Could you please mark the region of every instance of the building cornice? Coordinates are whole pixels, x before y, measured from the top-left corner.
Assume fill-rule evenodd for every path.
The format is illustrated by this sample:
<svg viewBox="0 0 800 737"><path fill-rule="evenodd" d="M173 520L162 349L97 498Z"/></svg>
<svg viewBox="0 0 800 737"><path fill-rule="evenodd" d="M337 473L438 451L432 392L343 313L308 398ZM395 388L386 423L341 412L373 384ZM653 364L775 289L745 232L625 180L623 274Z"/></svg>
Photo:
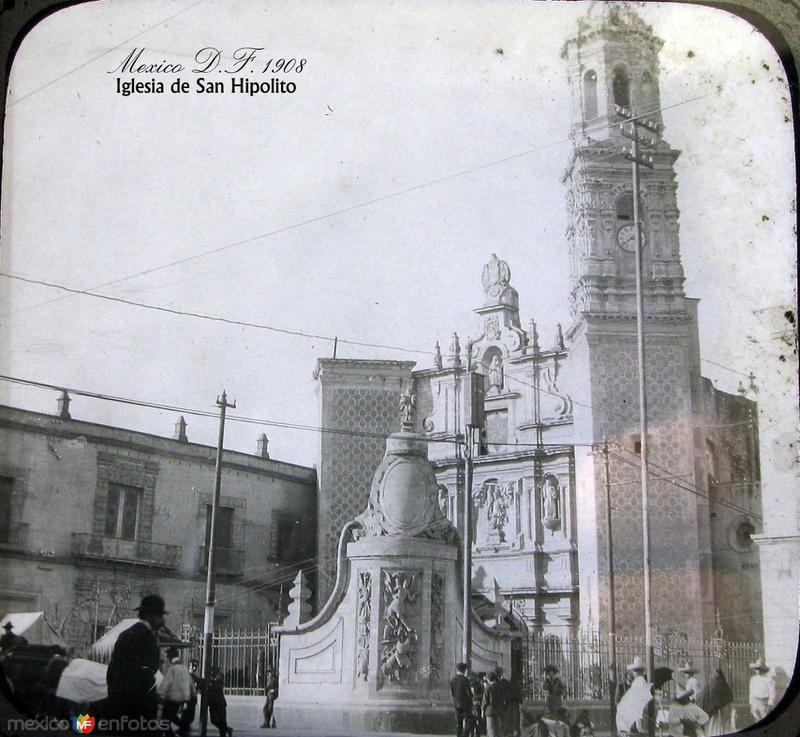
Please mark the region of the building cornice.
<svg viewBox="0 0 800 737"><path fill-rule="evenodd" d="M213 467L215 461L216 447L177 440L147 433L73 419L66 419L41 413L0 405L0 427L35 434L74 439L83 438L97 445L134 450L146 454L156 455ZM280 478L316 486L316 469L248 454L237 451L224 450L223 461L225 470L234 470Z"/></svg>

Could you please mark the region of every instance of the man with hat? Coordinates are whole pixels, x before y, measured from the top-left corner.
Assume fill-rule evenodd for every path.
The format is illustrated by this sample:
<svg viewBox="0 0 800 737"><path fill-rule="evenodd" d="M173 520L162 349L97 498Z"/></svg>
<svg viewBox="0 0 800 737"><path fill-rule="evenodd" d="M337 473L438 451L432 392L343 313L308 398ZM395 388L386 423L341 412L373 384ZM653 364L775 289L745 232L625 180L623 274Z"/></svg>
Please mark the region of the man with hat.
<svg viewBox="0 0 800 737"><path fill-rule="evenodd" d="M563 695L565 691L565 686L558 676L559 672L559 668L552 664L547 664L543 671L545 678L542 686L546 694L546 716L557 719L563 706Z"/></svg>
<svg viewBox="0 0 800 737"><path fill-rule="evenodd" d="M4 654L21 645L27 645L27 639L12 632L13 626L12 622L8 621L3 627L5 633L0 638L0 651Z"/></svg>
<svg viewBox="0 0 800 737"><path fill-rule="evenodd" d="M765 674L770 670L761 656L757 661L748 665L753 672L749 686L749 700L751 713L756 722L766 717L773 706L775 701L775 688L773 679Z"/></svg>
<svg viewBox="0 0 800 737"><path fill-rule="evenodd" d="M156 632L164 625L165 607L164 601L159 595L145 595L138 608L139 621L120 634L115 644L107 671L108 697L110 713L115 717L148 721L156 719L158 706L155 676L160 663ZM129 728L121 724L122 732ZM147 726L140 724L140 729Z"/></svg>
<svg viewBox="0 0 800 737"><path fill-rule="evenodd" d="M693 665L691 661L687 660L678 672L685 676L686 680L681 691L678 692L678 697L686 695L691 703L695 703L697 695L700 691L700 685L699 681L696 677L698 671Z"/></svg>

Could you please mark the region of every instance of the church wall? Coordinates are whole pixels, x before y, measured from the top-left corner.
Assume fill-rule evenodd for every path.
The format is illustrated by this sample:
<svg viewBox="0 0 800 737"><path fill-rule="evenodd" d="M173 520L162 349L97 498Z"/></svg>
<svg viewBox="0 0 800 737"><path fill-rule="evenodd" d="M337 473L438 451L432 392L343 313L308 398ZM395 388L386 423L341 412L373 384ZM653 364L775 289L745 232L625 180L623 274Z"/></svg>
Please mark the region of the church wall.
<svg viewBox="0 0 800 737"><path fill-rule="evenodd" d="M649 457L653 465L650 483L650 543L652 563L653 626L671 627L698 638L714 629L703 614L699 553L697 497L655 476L693 478L693 445L691 441L689 376L685 327L678 324L660 330L660 336L651 330L647 340L647 370L650 449ZM640 634L644 620L640 472L636 449L639 424L637 371L635 335L602 324L590 331L589 344L594 431L597 439L607 438L626 450L612 449L611 467L617 629L620 634ZM598 551L602 571L607 567L605 529L598 528ZM600 499L604 481L602 473L596 473L596 498Z"/></svg>
<svg viewBox="0 0 800 737"><path fill-rule="evenodd" d="M333 587L336 573L336 559L339 537L344 524L363 511L367 504L373 472L384 456L385 438L322 432L320 442L318 514L317 532L318 578L316 598L318 608L326 601ZM387 436L399 430L399 398L405 382L410 386L413 362L393 361L365 361L342 359L320 359L315 376L318 382L321 427Z"/></svg>

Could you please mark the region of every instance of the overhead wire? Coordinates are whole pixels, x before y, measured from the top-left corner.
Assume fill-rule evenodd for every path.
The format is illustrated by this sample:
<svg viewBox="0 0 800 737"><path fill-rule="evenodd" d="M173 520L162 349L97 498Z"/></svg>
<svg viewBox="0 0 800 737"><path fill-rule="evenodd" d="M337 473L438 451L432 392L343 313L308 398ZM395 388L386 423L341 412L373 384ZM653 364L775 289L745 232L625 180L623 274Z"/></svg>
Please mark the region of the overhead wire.
<svg viewBox="0 0 800 737"><path fill-rule="evenodd" d="M567 137L500 158L374 198L370 199L286 226L210 249L90 287L86 290L76 290L77 293L85 293L117 284L190 262L204 257L222 252L290 231L359 209L376 204L417 191L421 189L436 185L538 152L545 149L571 142L571 138ZM616 127L620 124L634 121L708 97L710 92L681 100L675 103L638 114L615 123L608 122L606 128ZM71 295L56 298L15 310L0 316L4 317L37 308L44 305L70 298Z"/></svg>

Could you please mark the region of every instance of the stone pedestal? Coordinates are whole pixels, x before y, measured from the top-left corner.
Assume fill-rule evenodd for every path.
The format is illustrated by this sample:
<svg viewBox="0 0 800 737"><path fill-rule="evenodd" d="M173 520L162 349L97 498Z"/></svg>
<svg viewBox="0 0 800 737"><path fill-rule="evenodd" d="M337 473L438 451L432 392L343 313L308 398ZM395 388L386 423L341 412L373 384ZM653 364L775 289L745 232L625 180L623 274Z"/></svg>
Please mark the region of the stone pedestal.
<svg viewBox="0 0 800 737"><path fill-rule="evenodd" d="M462 649L461 605L462 593L457 535L438 507L438 489L432 467L427 460L424 440L407 432L388 439L387 452L374 477L368 510L344 527L340 542L337 579L332 596L315 619L282 627L280 631L279 697L274 708L280 724L326 731L341 729L371 731L448 732L455 727L449 683ZM486 628L477 617L473 617L472 670L489 671L499 665L509 671L511 646L508 636Z"/></svg>

